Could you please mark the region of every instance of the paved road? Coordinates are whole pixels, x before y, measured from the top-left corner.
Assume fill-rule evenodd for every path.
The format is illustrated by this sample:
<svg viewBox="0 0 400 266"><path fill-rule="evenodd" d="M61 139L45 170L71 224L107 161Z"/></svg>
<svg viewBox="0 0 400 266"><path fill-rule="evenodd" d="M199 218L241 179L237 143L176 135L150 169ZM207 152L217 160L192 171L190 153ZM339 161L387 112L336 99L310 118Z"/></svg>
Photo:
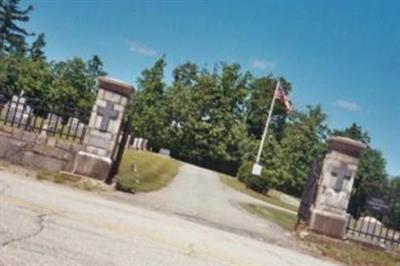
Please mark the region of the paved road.
<svg viewBox="0 0 400 266"><path fill-rule="evenodd" d="M184 164L180 169L177 176L167 187L162 190L150 193L141 193L134 195L122 193L113 193L110 198L117 199L139 206L144 206L155 210L179 215L187 219L230 231L257 238L261 238L270 243L274 243L283 246L296 246L295 240L288 233L276 225L247 212L240 207L238 203L253 203L263 205L271 205L236 191L229 187L221 183L218 176L215 172L189 164Z"/></svg>
<svg viewBox="0 0 400 266"><path fill-rule="evenodd" d="M23 265L124 265L295 265L332 265L328 263L275 245L197 223L188 221L176 215L157 212L148 209L108 200L99 195L45 182L41 182L31 178L8 172L0 171L0 265L18 266Z"/></svg>

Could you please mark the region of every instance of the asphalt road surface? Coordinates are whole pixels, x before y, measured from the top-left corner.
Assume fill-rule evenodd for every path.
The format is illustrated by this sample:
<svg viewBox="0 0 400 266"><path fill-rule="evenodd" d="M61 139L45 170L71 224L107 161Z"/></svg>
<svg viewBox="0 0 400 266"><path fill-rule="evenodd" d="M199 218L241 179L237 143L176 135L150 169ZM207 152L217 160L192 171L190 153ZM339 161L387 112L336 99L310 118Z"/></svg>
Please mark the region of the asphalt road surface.
<svg viewBox="0 0 400 266"><path fill-rule="evenodd" d="M0 175L0 265L18 266L23 265L91 265L95 266L108 265L259 265L332 265L331 263L256 239L185 219L180 216L107 199L100 195L42 181L1 170Z"/></svg>
<svg viewBox="0 0 400 266"><path fill-rule="evenodd" d="M214 172L203 168L188 164L184 164L180 169L178 174L170 184L162 190L150 193L139 193L133 196L125 193L115 193L109 194L110 198L114 199L159 211L178 215L186 219L236 233L262 239L270 243L274 243L281 246L291 247L295 248L296 244L294 238L290 237L289 233L285 231L276 225L247 212L240 207L239 203L250 203L268 206L296 214L295 212L272 205L236 191L220 182L218 175Z"/></svg>

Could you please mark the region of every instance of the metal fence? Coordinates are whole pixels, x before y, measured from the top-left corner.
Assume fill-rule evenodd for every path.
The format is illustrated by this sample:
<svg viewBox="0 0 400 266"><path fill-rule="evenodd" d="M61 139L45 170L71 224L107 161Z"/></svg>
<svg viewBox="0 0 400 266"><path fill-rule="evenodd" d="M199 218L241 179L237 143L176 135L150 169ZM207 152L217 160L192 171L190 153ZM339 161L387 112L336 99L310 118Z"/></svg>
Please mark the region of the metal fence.
<svg viewBox="0 0 400 266"><path fill-rule="evenodd" d="M364 219L362 218L357 220L350 216L347 226L348 237L357 240L374 244L382 245L385 247L396 247L400 246L400 232L392 228L386 226L382 223L376 220L372 219Z"/></svg>
<svg viewBox="0 0 400 266"><path fill-rule="evenodd" d="M353 215L349 220L347 226L347 232L349 237L358 240L374 244L378 244L387 248L391 248L400 246L400 189L399 185L394 183L384 184L363 183L359 185L358 191L364 192L357 195L357 191L356 189L355 199L350 205L350 211Z"/></svg>
<svg viewBox="0 0 400 266"><path fill-rule="evenodd" d="M45 103L39 99L31 99L28 97L13 95L5 91L0 89L0 123L7 127L24 129L23 130L40 134L67 139L72 141L83 142L87 127L87 122L90 112L80 110L73 108L69 108L66 104L62 106L56 106Z"/></svg>

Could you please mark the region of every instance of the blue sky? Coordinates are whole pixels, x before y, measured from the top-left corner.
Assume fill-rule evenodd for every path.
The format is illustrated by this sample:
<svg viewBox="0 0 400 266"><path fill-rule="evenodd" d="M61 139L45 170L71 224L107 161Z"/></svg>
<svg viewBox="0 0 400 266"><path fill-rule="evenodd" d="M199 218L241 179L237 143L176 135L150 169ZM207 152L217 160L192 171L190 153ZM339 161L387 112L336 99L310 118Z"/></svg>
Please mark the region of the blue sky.
<svg viewBox="0 0 400 266"><path fill-rule="evenodd" d="M292 83L294 88L292 96L295 106L301 109L310 104L321 104L328 115L330 127L343 128L354 122L361 124L372 136L372 146L381 150L388 162L388 172L393 175L400 175L400 142L398 138L400 130L400 20L400 1L299 1L154 1L150 2L120 1L24 1L23 4L32 3L35 9L28 27L35 32L45 32L48 44L46 49L49 59L62 60L75 56L87 58L96 53L101 57L110 76L135 84L140 72L151 65L160 54L165 53L168 65L166 74L169 79L173 67L188 60L210 67L221 61L240 63L244 70L249 70L257 75L272 74L285 76Z"/></svg>

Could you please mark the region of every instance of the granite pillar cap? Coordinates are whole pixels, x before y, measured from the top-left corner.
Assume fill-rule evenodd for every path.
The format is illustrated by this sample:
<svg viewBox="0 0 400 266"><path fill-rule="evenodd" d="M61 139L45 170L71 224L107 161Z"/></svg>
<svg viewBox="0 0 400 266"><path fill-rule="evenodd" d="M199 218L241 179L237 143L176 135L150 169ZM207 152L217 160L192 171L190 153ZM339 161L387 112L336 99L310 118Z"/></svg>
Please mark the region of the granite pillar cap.
<svg viewBox="0 0 400 266"><path fill-rule="evenodd" d="M360 158L361 156L361 152L369 147L365 144L359 141L354 140L349 138L337 136L332 136L334 137L330 137L327 141L328 146L330 150L334 150L356 158Z"/></svg>
<svg viewBox="0 0 400 266"><path fill-rule="evenodd" d="M126 97L129 97L135 90L133 86L122 81L121 81L107 77L99 77L98 80L98 84L99 88L116 93Z"/></svg>

